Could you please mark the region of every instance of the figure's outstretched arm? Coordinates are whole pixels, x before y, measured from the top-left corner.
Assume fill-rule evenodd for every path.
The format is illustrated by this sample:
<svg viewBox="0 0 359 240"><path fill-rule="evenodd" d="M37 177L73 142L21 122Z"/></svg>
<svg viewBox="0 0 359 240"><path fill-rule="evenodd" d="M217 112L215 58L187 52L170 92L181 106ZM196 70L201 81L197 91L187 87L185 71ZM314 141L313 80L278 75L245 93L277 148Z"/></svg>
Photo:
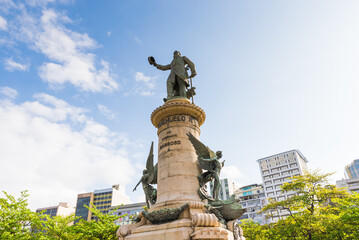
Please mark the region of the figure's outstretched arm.
<svg viewBox="0 0 359 240"><path fill-rule="evenodd" d="M139 181L133 190L134 191L135 191L137 187L141 182L142 184L143 177L141 177L140 181Z"/></svg>
<svg viewBox="0 0 359 240"><path fill-rule="evenodd" d="M160 65L158 64L156 65L157 69L165 71L166 70L170 70L171 69L171 65L170 64L166 65Z"/></svg>
<svg viewBox="0 0 359 240"><path fill-rule="evenodd" d="M203 161L212 162L217 160L217 158L205 159L201 157L202 162Z"/></svg>

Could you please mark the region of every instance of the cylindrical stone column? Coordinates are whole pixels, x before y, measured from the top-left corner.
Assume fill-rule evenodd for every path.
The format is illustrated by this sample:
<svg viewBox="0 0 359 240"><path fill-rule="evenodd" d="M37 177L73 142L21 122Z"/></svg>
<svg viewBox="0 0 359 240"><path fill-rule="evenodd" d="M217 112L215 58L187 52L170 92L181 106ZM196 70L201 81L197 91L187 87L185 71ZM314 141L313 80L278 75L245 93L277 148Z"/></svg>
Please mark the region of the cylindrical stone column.
<svg viewBox="0 0 359 240"><path fill-rule="evenodd" d="M168 101L163 105L152 112L151 119L152 123L158 130L158 166L157 189L157 201L152 210L171 207L177 207L185 203L195 201L201 201L197 191L199 187L199 183L197 177L201 172L197 162L197 156L193 147L186 134L189 132L199 139L200 131L200 127L203 123L205 119L205 113L203 110L186 99L173 99Z"/></svg>

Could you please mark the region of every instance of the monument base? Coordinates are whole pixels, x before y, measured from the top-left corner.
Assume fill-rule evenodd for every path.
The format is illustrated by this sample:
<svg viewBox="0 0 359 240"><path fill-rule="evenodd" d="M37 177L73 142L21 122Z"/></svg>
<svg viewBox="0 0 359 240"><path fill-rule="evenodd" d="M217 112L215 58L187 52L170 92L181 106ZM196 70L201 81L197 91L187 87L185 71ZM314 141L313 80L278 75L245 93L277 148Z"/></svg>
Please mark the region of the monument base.
<svg viewBox="0 0 359 240"><path fill-rule="evenodd" d="M179 219L171 222L160 224L153 224L147 220L145 218L142 213L138 216L142 219L140 222L128 225L121 226L117 233L118 240L227 240L244 239L242 238L236 238L234 234L232 225L234 221L228 223L229 228L218 221L217 217L213 214L205 213L204 203L200 202L191 202L186 210L180 215Z"/></svg>
<svg viewBox="0 0 359 240"><path fill-rule="evenodd" d="M119 240L193 240L234 240L233 233L221 227L193 227L192 221L189 219L181 219L170 223L161 224L157 225L147 225L141 226L133 230L130 235L124 237L120 237Z"/></svg>

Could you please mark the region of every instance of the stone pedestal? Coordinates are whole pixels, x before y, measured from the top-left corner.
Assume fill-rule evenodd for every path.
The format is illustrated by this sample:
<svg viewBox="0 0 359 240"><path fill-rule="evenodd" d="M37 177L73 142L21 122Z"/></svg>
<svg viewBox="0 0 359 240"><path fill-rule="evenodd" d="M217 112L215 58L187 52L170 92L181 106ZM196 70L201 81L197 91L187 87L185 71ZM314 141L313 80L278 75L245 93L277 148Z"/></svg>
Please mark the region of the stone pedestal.
<svg viewBox="0 0 359 240"><path fill-rule="evenodd" d="M191 103L186 99L177 98L168 101L163 105L154 110L151 116L151 120L153 124L158 130L158 165L157 188L157 202L147 211L150 212L166 208L173 208L181 206L188 202L189 206L180 216L178 220L167 223L155 225L142 218L141 222L127 226L122 226L117 233L120 240L177 240L204 239L233 240L233 233L225 228L227 227L220 224L214 215L205 213L205 207L198 194L199 182L197 177L202 171L198 165L196 152L186 134L189 132L199 139L200 131L200 126L205 122L205 112L199 107Z"/></svg>
<svg viewBox="0 0 359 240"><path fill-rule="evenodd" d="M157 210L163 208L174 207L178 207L186 203L194 201L201 201L197 191L199 187L199 183L197 177L201 172L197 163L197 155L186 134L190 131L195 137L199 138L200 132L200 125L202 125L205 119L205 112L200 108L192 104L186 99L171 99L162 106L158 108L152 113L151 118L152 123L158 130L158 173L157 196L157 201L151 210Z"/></svg>

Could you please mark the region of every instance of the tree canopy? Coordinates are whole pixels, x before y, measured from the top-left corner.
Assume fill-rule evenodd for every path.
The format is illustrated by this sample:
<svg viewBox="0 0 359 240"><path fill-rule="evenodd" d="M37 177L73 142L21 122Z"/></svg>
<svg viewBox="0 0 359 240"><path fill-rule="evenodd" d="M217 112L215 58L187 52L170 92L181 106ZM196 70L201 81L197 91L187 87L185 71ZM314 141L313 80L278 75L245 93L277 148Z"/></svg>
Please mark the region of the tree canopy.
<svg viewBox="0 0 359 240"><path fill-rule="evenodd" d="M328 178L332 173L323 174L317 171L293 177L290 182L283 184L281 188L283 193L296 193L280 202L274 199L269 199L269 203L261 210L269 217L274 217L279 211L283 211L287 212L288 216L273 223L262 226L250 220L242 222L245 237L249 240L254 239L302 239L315 240L336 239L340 240L345 239L359 239L359 193L350 194L344 189L340 189L335 186L328 183Z"/></svg>
<svg viewBox="0 0 359 240"><path fill-rule="evenodd" d="M24 240L115 240L118 227L114 222L121 216L117 216L110 214L104 214L93 205L89 210L93 213L91 214L96 217L96 221L85 221L81 219L77 224L73 225L74 221L80 218L73 215L69 216L59 216L51 217L43 212L37 213L30 210L27 202L28 194L25 190L18 199L4 192L5 197L0 199L0 240L13 240L17 239Z"/></svg>

